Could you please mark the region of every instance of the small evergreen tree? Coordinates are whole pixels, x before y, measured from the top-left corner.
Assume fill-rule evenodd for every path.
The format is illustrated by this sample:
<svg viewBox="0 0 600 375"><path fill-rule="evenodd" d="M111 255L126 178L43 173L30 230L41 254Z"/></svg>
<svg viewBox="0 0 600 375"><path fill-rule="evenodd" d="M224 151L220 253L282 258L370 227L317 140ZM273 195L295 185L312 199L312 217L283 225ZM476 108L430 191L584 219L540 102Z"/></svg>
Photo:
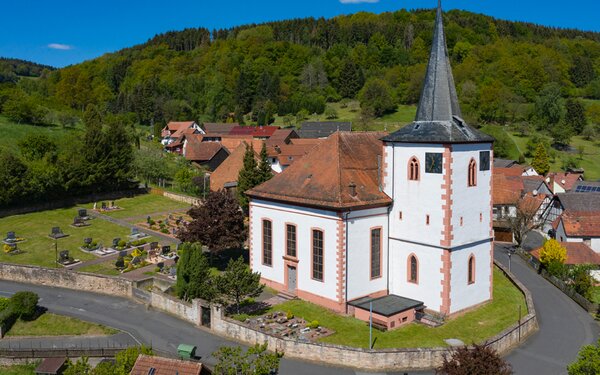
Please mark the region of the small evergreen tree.
<svg viewBox="0 0 600 375"><path fill-rule="evenodd" d="M595 345L587 345L582 347L578 354L577 360L568 366L567 370L569 375L583 375L600 374L600 339Z"/></svg>
<svg viewBox="0 0 600 375"><path fill-rule="evenodd" d="M246 147L246 151L243 160L243 167L240 171L238 177L237 192L239 203L243 210L247 212L249 203L248 198L245 192L256 186L259 182L258 166L255 157L253 146L251 145Z"/></svg>
<svg viewBox="0 0 600 375"><path fill-rule="evenodd" d="M549 172L550 166L547 153L545 148L543 144L538 143L532 162L532 166L538 174L544 175Z"/></svg>
<svg viewBox="0 0 600 375"><path fill-rule="evenodd" d="M230 259L226 269L219 277L217 283L219 290L220 297L223 303L228 304L235 303L238 315L240 304L246 297L255 297L261 294L264 288L260 281L260 273L256 272L252 272L241 256L236 260Z"/></svg>
<svg viewBox="0 0 600 375"><path fill-rule="evenodd" d="M267 151L265 142L263 143L260 154L260 162L258 168L258 181L257 185L261 184L266 181L272 178L272 171L270 163L269 163Z"/></svg>
<svg viewBox="0 0 600 375"><path fill-rule="evenodd" d="M587 123L587 120L584 107L580 101L575 99L568 99L566 102L566 108L565 121L566 125L573 129L576 134L581 134L583 131Z"/></svg>
<svg viewBox="0 0 600 375"><path fill-rule="evenodd" d="M189 301L196 298L201 298L210 301L214 298L214 286L212 281L210 267L208 261L202 252L200 243L184 243L180 248L180 258L177 265L177 279L175 287L178 297L186 301Z"/></svg>

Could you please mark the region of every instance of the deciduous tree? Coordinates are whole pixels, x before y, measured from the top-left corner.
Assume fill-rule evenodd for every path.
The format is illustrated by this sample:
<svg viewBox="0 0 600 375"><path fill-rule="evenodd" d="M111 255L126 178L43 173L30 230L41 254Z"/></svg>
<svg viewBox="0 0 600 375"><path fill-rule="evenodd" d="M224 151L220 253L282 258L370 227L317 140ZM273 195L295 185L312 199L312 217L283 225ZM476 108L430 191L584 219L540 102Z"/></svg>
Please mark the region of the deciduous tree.
<svg viewBox="0 0 600 375"><path fill-rule="evenodd" d="M269 375L276 374L278 370L280 361L283 354L278 352L272 353L267 352L267 344L257 345L248 349L244 354L242 347L222 347L212 355L218 360L215 368L215 373L223 375L244 375L248 374L257 375Z"/></svg>
<svg viewBox="0 0 600 375"><path fill-rule="evenodd" d="M585 375L600 374L600 339L595 345L587 345L582 347L578 354L577 360L568 366L567 370L569 375Z"/></svg>
<svg viewBox="0 0 600 375"><path fill-rule="evenodd" d="M555 239L551 239L546 241L540 251L540 261L545 267L552 263L558 263L563 264L566 260L567 256L567 252L565 248Z"/></svg>
<svg viewBox="0 0 600 375"><path fill-rule="evenodd" d="M516 213L515 217L509 216L508 221L509 226L513 234L516 245L520 248L527 234L533 230L541 226L542 222L536 222L536 217L538 205L537 200L529 197L525 197L518 202Z"/></svg>
<svg viewBox="0 0 600 375"><path fill-rule="evenodd" d="M463 347L453 350L450 356L444 356L442 365L436 369L436 375L509 375L513 373L511 366L498 355L490 346L474 344L472 348Z"/></svg>
<svg viewBox="0 0 600 375"><path fill-rule="evenodd" d="M245 298L252 297L256 297L262 293L264 286L260 282L260 273L256 272L252 272L241 256L236 260L230 259L226 269L218 278L217 282L219 293L219 299L226 304L234 304L239 315L240 304Z"/></svg>

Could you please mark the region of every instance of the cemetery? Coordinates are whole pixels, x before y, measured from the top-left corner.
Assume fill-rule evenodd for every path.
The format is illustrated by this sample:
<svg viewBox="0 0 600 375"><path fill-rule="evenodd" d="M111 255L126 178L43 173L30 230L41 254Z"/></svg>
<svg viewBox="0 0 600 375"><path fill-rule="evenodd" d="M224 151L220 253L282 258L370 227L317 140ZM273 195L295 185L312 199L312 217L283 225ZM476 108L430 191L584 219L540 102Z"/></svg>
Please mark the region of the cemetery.
<svg viewBox="0 0 600 375"><path fill-rule="evenodd" d="M131 249L151 243L154 239L137 228L132 229L96 217L92 218L90 212L93 208L93 202L83 208L77 207L56 209L0 218L0 233L7 234L2 243L3 251L0 252L0 262L34 265L48 267L57 267L58 251L69 250L69 256L64 258L62 264L68 264L70 258L79 260L84 263L97 258L112 255L122 249ZM173 209L184 209L187 205L154 195L145 195L117 200L113 203L122 209L107 213L107 215L124 214L135 217L130 220L128 216L122 216L128 221L143 221L147 216ZM119 238L112 252L110 249L115 238ZM113 259L111 268L115 268Z"/></svg>
<svg viewBox="0 0 600 375"><path fill-rule="evenodd" d="M116 200L112 202L118 209L107 210L99 213L115 218L125 219L131 222L144 220L148 215L152 215L156 213L175 212L186 212L190 207L189 205L166 198L161 195L150 194L136 196L132 198L124 198ZM101 202L96 202L96 211L102 210ZM85 208L93 210L95 205L91 203L84 206ZM109 209L111 202L105 202Z"/></svg>
<svg viewBox="0 0 600 375"><path fill-rule="evenodd" d="M168 213L167 215L147 216L145 222L141 222L136 224L137 225L175 238L180 231L191 221L191 217L183 213Z"/></svg>
<svg viewBox="0 0 600 375"><path fill-rule="evenodd" d="M290 312L285 313L281 311L274 311L274 312L266 314L257 318L247 318L244 322L249 327L267 334L282 338L289 338L301 341L314 341L331 335L336 332L326 328L320 327L319 322L316 320L309 322L302 318L296 317Z"/></svg>

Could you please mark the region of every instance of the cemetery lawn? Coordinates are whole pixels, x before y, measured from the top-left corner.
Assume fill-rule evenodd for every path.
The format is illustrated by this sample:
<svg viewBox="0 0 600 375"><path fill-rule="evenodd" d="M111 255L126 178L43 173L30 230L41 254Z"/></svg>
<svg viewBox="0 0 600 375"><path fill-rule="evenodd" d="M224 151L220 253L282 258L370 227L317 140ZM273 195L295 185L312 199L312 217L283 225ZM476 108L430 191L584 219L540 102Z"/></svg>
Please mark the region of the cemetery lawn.
<svg viewBox="0 0 600 375"><path fill-rule="evenodd" d="M69 317L49 313L45 313L33 321L25 321L18 319L6 335L10 337L27 336L72 336L87 335L91 336L110 335L118 333L119 331L111 328Z"/></svg>
<svg viewBox="0 0 600 375"><path fill-rule="evenodd" d="M493 301L473 311L449 320L442 326L435 328L416 323L391 331L383 332L373 329L376 348L446 347L445 339L456 338L468 344L473 342L480 343L492 337L518 321L518 306L521 305L523 317L527 314L527 310L524 296L506 277L502 272L494 267L494 274ZM335 330L337 333L319 340L327 343L364 348L368 347L369 333L368 323L350 317L339 315L319 306L300 300L293 300L271 307L269 311L293 312L294 316L303 318L310 322L317 320L321 326Z"/></svg>
<svg viewBox="0 0 600 375"><path fill-rule="evenodd" d="M86 227L76 228L70 226L78 212L77 207L72 207L0 218L0 235L3 239L8 231L15 231L17 237L22 237L26 240L18 243L18 248L24 251L24 253L14 255L10 255L0 252L0 262L35 265L46 267L56 267L55 258L55 249L54 240L48 237L52 227L58 226L68 237L58 239L58 251L68 250L71 257L84 261L97 258L92 254L84 252L78 248L83 244L83 238L90 237L106 246L110 246L113 238L119 237L125 240L130 233L130 229L97 218L89 221L91 225Z"/></svg>
<svg viewBox="0 0 600 375"><path fill-rule="evenodd" d="M7 366L0 366L0 373L4 375L35 375L35 370L39 364L39 360L35 362L30 364L26 364Z"/></svg>
<svg viewBox="0 0 600 375"><path fill-rule="evenodd" d="M132 218L131 222L141 222L145 221L147 216L153 214L173 212L184 212L191 208L189 204L175 201L157 194L146 194L128 198L123 198L114 201L116 205L122 209L111 212L102 212L102 214L121 219L126 218ZM83 206L88 209L93 209L93 202ZM100 208L102 202L97 202L97 208ZM110 202L106 201L107 205Z"/></svg>

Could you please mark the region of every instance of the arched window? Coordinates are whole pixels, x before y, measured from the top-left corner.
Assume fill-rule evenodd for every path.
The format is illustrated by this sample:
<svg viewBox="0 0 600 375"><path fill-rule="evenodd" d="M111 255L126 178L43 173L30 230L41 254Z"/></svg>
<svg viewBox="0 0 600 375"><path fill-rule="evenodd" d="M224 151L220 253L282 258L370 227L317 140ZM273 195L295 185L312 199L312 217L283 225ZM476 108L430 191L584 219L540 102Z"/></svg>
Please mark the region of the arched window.
<svg viewBox="0 0 600 375"><path fill-rule="evenodd" d="M469 258L468 263L468 284L473 284L475 281L475 259L473 255L472 254Z"/></svg>
<svg viewBox="0 0 600 375"><path fill-rule="evenodd" d="M408 262L408 282L418 284L418 261L415 255L411 254L409 257Z"/></svg>
<svg viewBox="0 0 600 375"><path fill-rule="evenodd" d="M409 162L408 167L408 178L409 180L418 181L420 177L419 174L419 162L417 158L416 157L412 157Z"/></svg>
<svg viewBox="0 0 600 375"><path fill-rule="evenodd" d="M474 159L471 159L470 164L469 162L468 177L468 186L476 186L476 175L477 167L476 163Z"/></svg>

